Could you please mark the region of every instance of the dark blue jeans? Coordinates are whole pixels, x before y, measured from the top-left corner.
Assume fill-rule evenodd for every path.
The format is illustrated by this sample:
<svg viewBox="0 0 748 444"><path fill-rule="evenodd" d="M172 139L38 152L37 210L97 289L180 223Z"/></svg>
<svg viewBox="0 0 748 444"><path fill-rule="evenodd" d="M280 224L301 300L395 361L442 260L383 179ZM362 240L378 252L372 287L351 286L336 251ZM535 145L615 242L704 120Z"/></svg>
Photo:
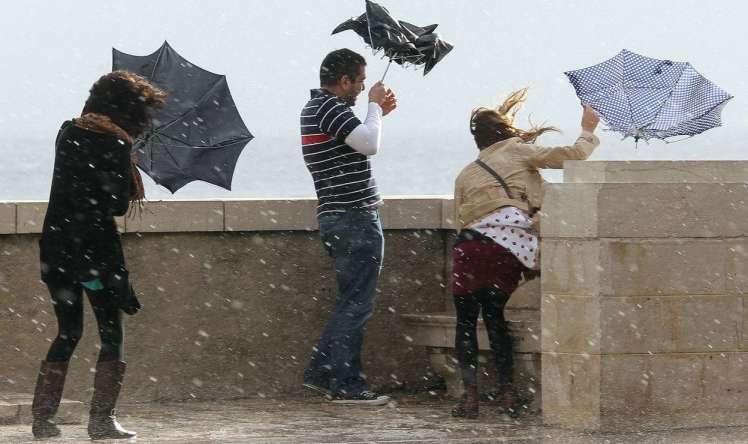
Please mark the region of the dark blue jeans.
<svg viewBox="0 0 748 444"><path fill-rule="evenodd" d="M323 244L333 259L337 283L337 296L335 304L325 328L312 354L311 360L304 373L305 382L328 388L335 394L355 395L367 389L366 379L361 366L361 355L366 323L373 313L378 279L382 265L384 241L378 209L366 210L354 210L319 216L320 233Z"/></svg>

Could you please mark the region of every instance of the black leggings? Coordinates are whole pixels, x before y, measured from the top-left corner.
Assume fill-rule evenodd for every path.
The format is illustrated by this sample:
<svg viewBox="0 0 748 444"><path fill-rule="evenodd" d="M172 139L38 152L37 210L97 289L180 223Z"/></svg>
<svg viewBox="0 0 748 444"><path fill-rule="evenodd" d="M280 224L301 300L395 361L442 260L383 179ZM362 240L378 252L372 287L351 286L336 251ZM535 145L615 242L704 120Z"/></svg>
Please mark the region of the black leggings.
<svg viewBox="0 0 748 444"><path fill-rule="evenodd" d="M82 335L83 329L83 287L79 284L68 284L64 285L48 285L58 323L58 334L51 346L46 358L47 362L62 361L68 361L72 355ZM122 323L122 312L114 302L110 294L104 290L93 291L86 289L86 293L91 304L97 321L101 343L98 361L123 361L123 345L124 335Z"/></svg>
<svg viewBox="0 0 748 444"><path fill-rule="evenodd" d="M512 384L512 369L513 363L512 340L508 330L508 324L504 317L503 311L509 296L497 289L489 288L465 295L454 295L454 303L456 308L457 322L455 344L457 356L464 384L473 385L477 383L477 366L478 344L476 331L478 317L482 309L483 319L487 329L490 346L493 352L498 373L499 384L501 388L506 388Z"/></svg>

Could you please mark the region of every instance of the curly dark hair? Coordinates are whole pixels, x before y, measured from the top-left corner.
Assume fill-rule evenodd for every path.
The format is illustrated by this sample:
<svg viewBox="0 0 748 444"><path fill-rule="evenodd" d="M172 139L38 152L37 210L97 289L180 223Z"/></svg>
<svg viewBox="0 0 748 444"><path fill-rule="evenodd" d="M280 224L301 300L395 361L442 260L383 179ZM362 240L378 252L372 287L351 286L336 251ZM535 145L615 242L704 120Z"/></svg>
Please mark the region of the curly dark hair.
<svg viewBox="0 0 748 444"><path fill-rule="evenodd" d="M118 70L104 75L98 79L90 89L90 94L84 106L82 114L95 113L107 116L118 126L124 130L134 139L141 135L150 124L152 111L164 105L167 94L153 85L142 76L123 70Z"/></svg>

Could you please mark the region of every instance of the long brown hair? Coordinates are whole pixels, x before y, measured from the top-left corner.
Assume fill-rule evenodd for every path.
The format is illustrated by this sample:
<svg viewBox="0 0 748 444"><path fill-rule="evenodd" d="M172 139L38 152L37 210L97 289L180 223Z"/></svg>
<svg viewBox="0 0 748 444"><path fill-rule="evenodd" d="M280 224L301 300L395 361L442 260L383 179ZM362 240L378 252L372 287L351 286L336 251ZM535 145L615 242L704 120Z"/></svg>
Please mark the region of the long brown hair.
<svg viewBox="0 0 748 444"><path fill-rule="evenodd" d="M160 108L164 105L167 94L153 85L142 76L123 70L117 70L100 77L93 85L90 90L90 94L80 115L95 114L106 116L117 126L126 132L130 137L131 141L140 136L150 125L152 112ZM145 194L141 175L136 166L135 161L131 157L131 171L133 188L130 199L137 208L141 208Z"/></svg>
<svg viewBox="0 0 748 444"><path fill-rule="evenodd" d="M524 88L510 94L503 103L495 108L480 107L473 110L470 117L470 131L479 149L483 149L503 140L514 137L518 137L527 143L532 143L544 132L560 131L556 128L551 126L538 126L531 124L530 130L522 130L514 125L515 116L526 100L528 88Z"/></svg>

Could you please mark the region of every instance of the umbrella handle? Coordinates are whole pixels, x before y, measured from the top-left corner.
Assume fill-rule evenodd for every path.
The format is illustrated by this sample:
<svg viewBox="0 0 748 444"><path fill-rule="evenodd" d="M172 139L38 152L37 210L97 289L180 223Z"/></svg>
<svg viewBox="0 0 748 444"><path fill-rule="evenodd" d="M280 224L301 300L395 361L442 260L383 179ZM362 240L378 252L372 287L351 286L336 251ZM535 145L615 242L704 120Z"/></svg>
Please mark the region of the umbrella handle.
<svg viewBox="0 0 748 444"><path fill-rule="evenodd" d="M381 82L383 83L388 71L390 66L392 63L392 58L390 58L389 62L382 77L380 81Z"/></svg>

